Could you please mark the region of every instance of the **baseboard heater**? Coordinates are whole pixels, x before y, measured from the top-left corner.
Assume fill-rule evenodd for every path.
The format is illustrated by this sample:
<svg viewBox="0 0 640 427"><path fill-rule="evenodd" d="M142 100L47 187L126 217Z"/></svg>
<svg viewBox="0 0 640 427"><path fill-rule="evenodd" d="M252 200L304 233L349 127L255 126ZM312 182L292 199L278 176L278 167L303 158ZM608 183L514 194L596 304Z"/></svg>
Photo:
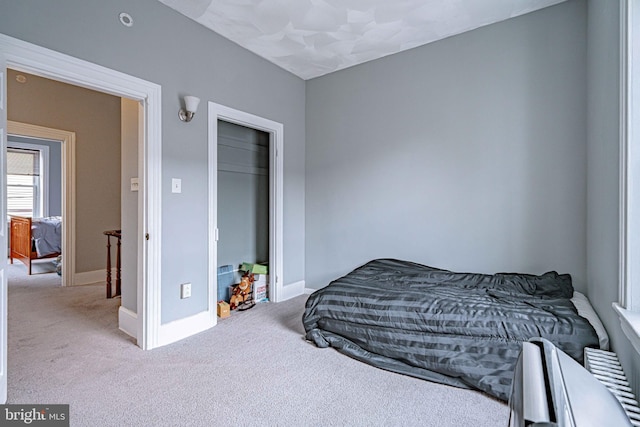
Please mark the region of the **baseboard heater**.
<svg viewBox="0 0 640 427"><path fill-rule="evenodd" d="M621 404L628 416L633 426L640 427L640 407L630 386L616 353L597 349L586 348L584 362L585 366L589 372L604 385L608 388Z"/></svg>
<svg viewBox="0 0 640 427"><path fill-rule="evenodd" d="M546 339L534 338L523 344L522 352L516 365L512 390L509 402L510 414L509 427L582 427L603 426L630 427L634 425L627 414L631 412L637 414L637 403L630 392L622 382L620 373L603 362L595 362L594 356L589 356L589 368L586 368L563 352ZM597 376L609 378L618 394L613 393ZM621 401L622 397L632 409L635 403L636 411L626 411ZM608 376L602 373L609 370ZM590 368L599 372L590 372ZM607 363L612 360L608 356Z"/></svg>

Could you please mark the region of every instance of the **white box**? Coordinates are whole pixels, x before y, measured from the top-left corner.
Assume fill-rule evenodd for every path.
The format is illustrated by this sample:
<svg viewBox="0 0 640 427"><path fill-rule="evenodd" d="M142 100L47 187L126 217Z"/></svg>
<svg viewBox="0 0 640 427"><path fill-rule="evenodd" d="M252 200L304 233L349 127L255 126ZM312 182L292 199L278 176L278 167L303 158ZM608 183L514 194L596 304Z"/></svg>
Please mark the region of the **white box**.
<svg viewBox="0 0 640 427"><path fill-rule="evenodd" d="M255 280L253 283L253 296L255 302L268 302L268 275L255 275Z"/></svg>

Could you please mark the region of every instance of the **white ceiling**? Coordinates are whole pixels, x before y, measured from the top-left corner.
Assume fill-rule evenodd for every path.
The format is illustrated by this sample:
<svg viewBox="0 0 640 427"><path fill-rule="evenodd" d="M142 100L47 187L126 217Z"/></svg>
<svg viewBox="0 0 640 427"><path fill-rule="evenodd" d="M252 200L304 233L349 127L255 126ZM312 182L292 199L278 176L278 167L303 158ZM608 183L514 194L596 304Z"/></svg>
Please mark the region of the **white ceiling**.
<svg viewBox="0 0 640 427"><path fill-rule="evenodd" d="M474 29L559 3L566 0L159 0L159 1L245 48L306 80Z"/></svg>

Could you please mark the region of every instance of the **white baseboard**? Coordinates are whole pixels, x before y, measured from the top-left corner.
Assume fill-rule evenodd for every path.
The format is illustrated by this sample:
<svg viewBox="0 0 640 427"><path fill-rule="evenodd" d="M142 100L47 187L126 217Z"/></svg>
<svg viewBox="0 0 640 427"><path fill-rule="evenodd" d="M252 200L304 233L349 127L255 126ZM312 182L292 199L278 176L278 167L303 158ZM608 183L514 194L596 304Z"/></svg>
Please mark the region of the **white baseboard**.
<svg viewBox="0 0 640 427"><path fill-rule="evenodd" d="M167 345L204 331L214 326L215 326L217 318L215 312L204 311L195 315L185 318L170 322L165 324L161 324L158 333L158 343L156 347Z"/></svg>
<svg viewBox="0 0 640 427"><path fill-rule="evenodd" d="M305 287L304 292L304 294L309 295L316 291L316 289L308 288Z"/></svg>
<svg viewBox="0 0 640 427"><path fill-rule="evenodd" d="M73 276L73 282L72 286L76 286L106 282L106 270L97 270L93 271L75 273ZM112 284L115 290L116 268L112 268L111 274L112 280Z"/></svg>
<svg viewBox="0 0 640 427"><path fill-rule="evenodd" d="M118 315L119 329L133 338L137 338L137 325L138 327L137 313L134 312L120 305Z"/></svg>
<svg viewBox="0 0 640 427"><path fill-rule="evenodd" d="M296 297L304 294L305 285L305 281L303 280L287 285L282 288L282 294L280 299L279 297L279 302L285 301Z"/></svg>

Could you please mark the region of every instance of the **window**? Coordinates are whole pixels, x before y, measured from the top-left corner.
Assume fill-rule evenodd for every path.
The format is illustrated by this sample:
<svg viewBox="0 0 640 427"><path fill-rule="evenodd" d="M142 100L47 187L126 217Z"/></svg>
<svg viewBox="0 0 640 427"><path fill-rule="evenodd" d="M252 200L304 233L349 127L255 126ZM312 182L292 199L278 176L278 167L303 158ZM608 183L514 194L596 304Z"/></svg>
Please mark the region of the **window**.
<svg viewBox="0 0 640 427"><path fill-rule="evenodd" d="M7 213L10 215L16 215L32 217L42 216L41 208L42 206L41 199L40 170L40 151L34 150L8 148L7 153Z"/></svg>
<svg viewBox="0 0 640 427"><path fill-rule="evenodd" d="M45 202L46 190L44 175L46 156L46 147L28 144L20 144L9 142L7 150L7 214L31 217L41 217L47 215Z"/></svg>

